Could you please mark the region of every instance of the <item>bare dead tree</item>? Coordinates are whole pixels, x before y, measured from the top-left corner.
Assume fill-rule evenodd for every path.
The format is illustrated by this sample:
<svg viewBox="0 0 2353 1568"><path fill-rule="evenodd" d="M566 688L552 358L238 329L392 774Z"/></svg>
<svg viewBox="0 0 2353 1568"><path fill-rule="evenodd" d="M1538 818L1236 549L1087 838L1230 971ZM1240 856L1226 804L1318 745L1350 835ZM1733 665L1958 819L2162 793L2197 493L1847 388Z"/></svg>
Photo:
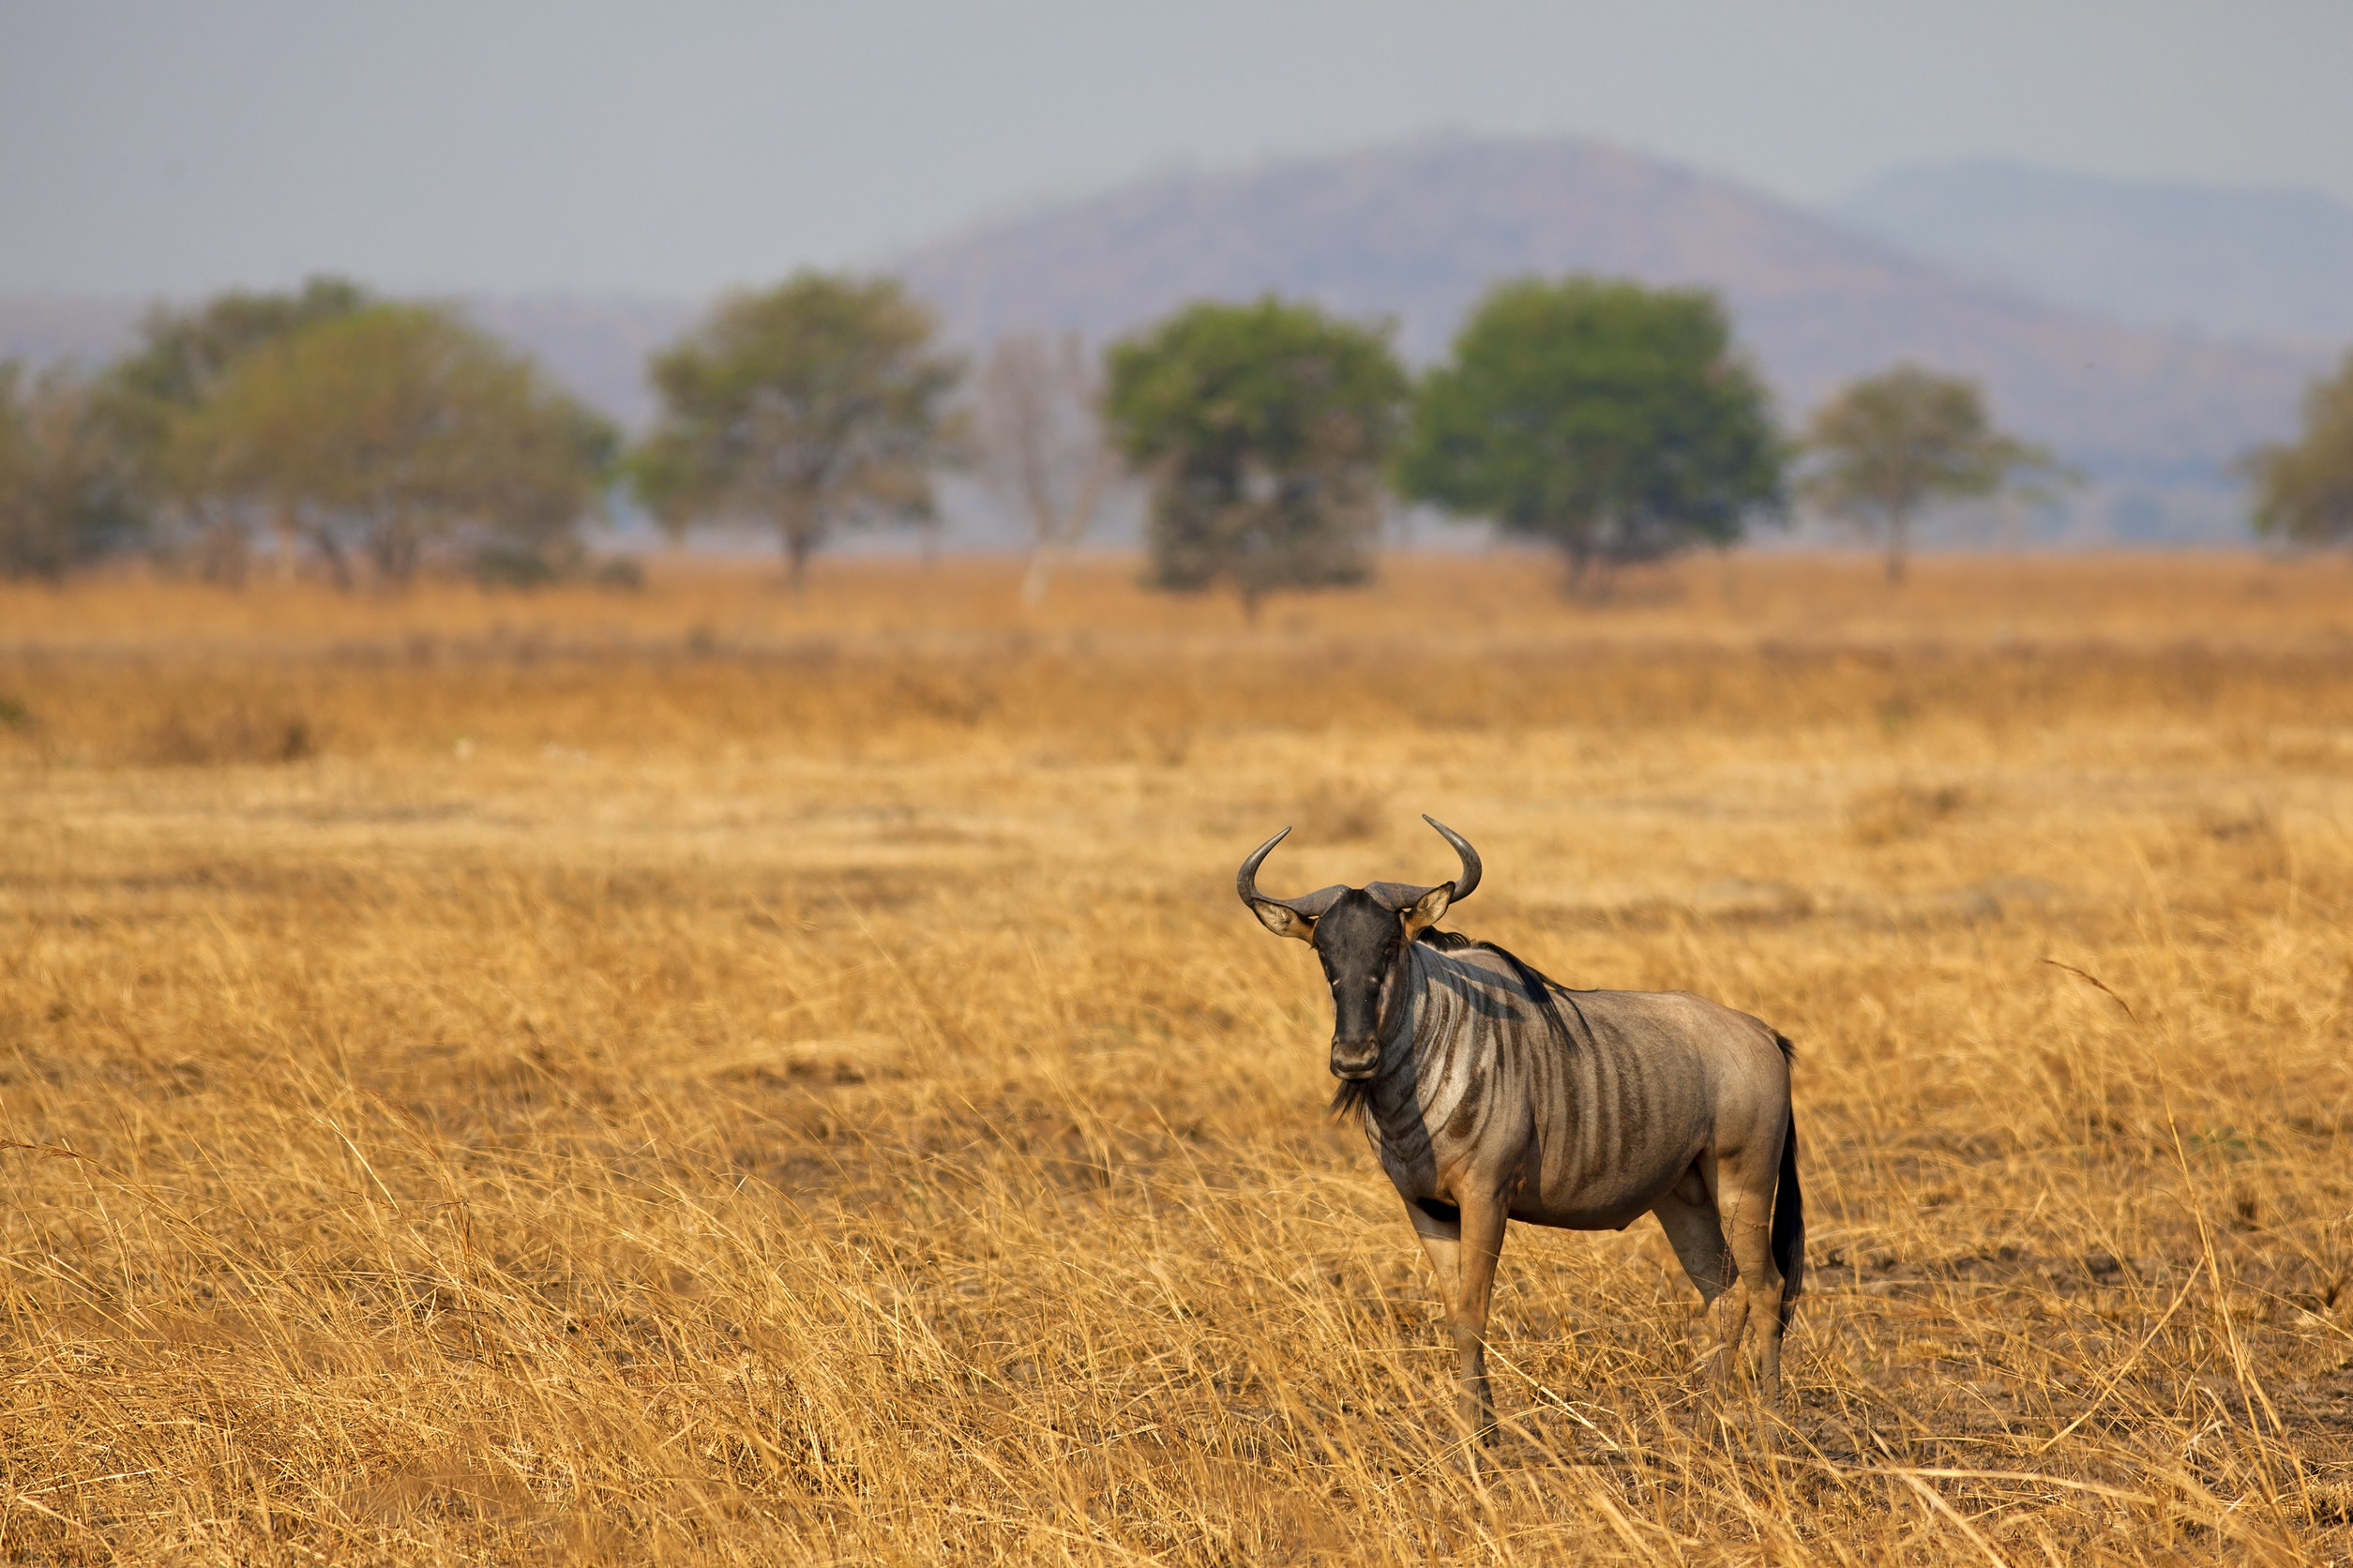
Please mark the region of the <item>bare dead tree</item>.
<svg viewBox="0 0 2353 1568"><path fill-rule="evenodd" d="M1100 417L1101 375L1078 332L1051 338L1036 333L1008 333L994 344L978 378L975 411L982 478L1004 502L1020 509L1031 526L1032 550L1020 594L1025 607L1042 600L1055 562L1074 548L1094 520L1107 490L1119 472L1118 459L1105 443Z"/></svg>

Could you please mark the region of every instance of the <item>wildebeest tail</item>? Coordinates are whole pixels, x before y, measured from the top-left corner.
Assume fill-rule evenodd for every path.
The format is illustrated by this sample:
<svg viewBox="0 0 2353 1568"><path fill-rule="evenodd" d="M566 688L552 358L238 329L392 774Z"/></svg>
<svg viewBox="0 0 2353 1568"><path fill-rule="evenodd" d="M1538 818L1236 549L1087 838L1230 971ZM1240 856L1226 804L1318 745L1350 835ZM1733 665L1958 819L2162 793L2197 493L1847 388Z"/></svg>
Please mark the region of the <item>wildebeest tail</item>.
<svg viewBox="0 0 2353 1568"><path fill-rule="evenodd" d="M1781 1327L1786 1331L1802 1289L1804 1268L1804 1216L1798 1168L1798 1137L1792 1105L1789 1113L1779 1167L1769 1243L1775 1266L1783 1280L1779 1316Z"/></svg>

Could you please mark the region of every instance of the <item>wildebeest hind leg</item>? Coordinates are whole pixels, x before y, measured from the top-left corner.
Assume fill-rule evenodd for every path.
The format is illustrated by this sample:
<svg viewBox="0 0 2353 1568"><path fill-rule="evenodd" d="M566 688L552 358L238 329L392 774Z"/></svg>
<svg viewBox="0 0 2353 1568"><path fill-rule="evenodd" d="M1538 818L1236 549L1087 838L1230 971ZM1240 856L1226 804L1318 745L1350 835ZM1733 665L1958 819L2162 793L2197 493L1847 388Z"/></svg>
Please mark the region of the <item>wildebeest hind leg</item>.
<svg viewBox="0 0 2353 1568"><path fill-rule="evenodd" d="M1726 1233L1737 1268L1739 1283L1734 1292L1725 1332L1725 1352L1727 1363L1740 1348L1753 1305L1760 1337L1759 1380L1766 1404L1777 1409L1779 1400L1780 1313L1782 1280L1772 1257L1770 1236L1772 1187L1768 1181L1759 1192L1749 1170L1726 1168L1718 1198L1726 1215Z"/></svg>
<svg viewBox="0 0 2353 1568"><path fill-rule="evenodd" d="M1704 1368L1711 1363L1718 1380L1734 1349L1722 1340L1719 1302L1737 1278L1738 1270L1725 1238L1720 1214L1696 1169L1652 1207L1687 1277L1699 1292L1700 1302L1692 1320L1698 1359Z"/></svg>

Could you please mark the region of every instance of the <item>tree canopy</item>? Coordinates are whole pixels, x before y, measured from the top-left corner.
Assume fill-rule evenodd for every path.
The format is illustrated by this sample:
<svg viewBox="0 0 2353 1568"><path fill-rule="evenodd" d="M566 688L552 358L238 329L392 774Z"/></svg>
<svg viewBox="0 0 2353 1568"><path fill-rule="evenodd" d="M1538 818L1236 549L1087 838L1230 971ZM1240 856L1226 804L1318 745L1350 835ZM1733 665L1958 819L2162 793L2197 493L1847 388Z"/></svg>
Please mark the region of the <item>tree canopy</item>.
<svg viewBox="0 0 2353 1568"><path fill-rule="evenodd" d="M1850 384L1815 411L1802 442L1808 466L1801 480L1801 492L1828 514L1881 537L1885 547L1887 580L1902 580L1911 521L1930 504L1990 496L2033 470L2059 471L2049 452L1995 430L1978 384L1906 363Z"/></svg>
<svg viewBox="0 0 2353 1568"><path fill-rule="evenodd" d="M1752 513L1779 508L1783 484L1782 457L1763 384L1733 349L1729 325L1715 296L1698 289L1652 290L1632 282L1574 277L1505 282L1487 293L1456 340L1451 359L1424 375L1395 474L1402 493L1457 512L1491 518L1505 532L1548 541L1565 552L1575 580L1590 566L1654 558L1692 545L1735 540Z"/></svg>
<svg viewBox="0 0 2353 1568"><path fill-rule="evenodd" d="M931 471L960 451L948 399L962 372L960 361L934 347L935 318L895 280L803 272L773 290L729 298L695 333L654 359L652 374L663 405L659 424L630 460L637 492L673 532L699 521L763 523L777 530L796 587L809 555L843 526L927 523L934 514Z"/></svg>
<svg viewBox="0 0 2353 1568"><path fill-rule="evenodd" d="M2335 377L2315 381L2307 390L2303 404L2304 430L2296 443L2258 446L2241 460L2240 469L2256 486L2254 523L2257 534L2303 544L2325 545L2353 541L2353 352L2349 352Z"/></svg>
<svg viewBox="0 0 2353 1568"><path fill-rule="evenodd" d="M1114 443L1152 485L1153 581L1188 592L1228 580L1253 613L1261 596L1275 589L1351 583L1367 578L1380 522L1379 475L1400 419L1409 382L1388 345L1386 329L1335 320L1315 307L1268 296L1251 304L1199 303L1181 309L1144 333L1111 346L1105 408Z"/></svg>
<svg viewBox="0 0 2353 1568"><path fill-rule="evenodd" d="M297 292L254 293L238 291L220 294L189 310L158 306L142 322L140 348L113 364L106 375L108 395L133 417L143 415L159 444L170 412L200 404L240 357L266 344L279 341L316 323L358 311L371 303L368 293L356 283L335 277L313 277Z"/></svg>
<svg viewBox="0 0 2353 1568"><path fill-rule="evenodd" d="M399 582L434 560L512 580L530 580L556 570L577 548L574 526L596 506L616 438L604 421L548 384L534 367L441 309L387 303L328 315L237 356L202 401L172 415L160 465L171 494L212 531L277 530L283 549L309 548L346 584L361 561L382 580Z"/></svg>

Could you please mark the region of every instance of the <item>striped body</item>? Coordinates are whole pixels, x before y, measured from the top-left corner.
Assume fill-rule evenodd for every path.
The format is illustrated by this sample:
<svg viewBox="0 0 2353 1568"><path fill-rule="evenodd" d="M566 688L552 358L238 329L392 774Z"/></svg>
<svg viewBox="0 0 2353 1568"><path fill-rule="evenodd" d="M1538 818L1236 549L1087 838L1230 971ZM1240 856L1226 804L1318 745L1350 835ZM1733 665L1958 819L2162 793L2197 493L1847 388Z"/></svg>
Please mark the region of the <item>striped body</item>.
<svg viewBox="0 0 2353 1568"><path fill-rule="evenodd" d="M1777 1091L1768 1129L1777 1143L1787 1092L1786 1069L1772 1032L1757 1020L1688 993L1550 990L1548 1010L1529 994L1533 974L1496 950L1434 932L1408 949L1377 1075L1363 1095L1365 1131L1382 1168L1403 1199L1459 1206L1467 1184L1502 1187L1510 1219L1561 1229L1619 1230L1645 1214L1712 1148L1727 1078L1744 1087L1759 1078Z"/></svg>

